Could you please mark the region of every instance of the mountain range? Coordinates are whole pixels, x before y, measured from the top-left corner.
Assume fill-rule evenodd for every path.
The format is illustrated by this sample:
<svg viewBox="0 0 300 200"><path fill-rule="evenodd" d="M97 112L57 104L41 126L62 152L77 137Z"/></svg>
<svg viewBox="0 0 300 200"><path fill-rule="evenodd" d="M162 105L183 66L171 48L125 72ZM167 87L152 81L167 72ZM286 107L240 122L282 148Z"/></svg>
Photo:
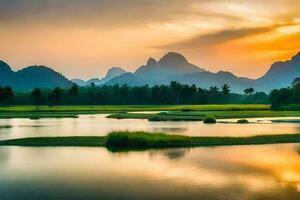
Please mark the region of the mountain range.
<svg viewBox="0 0 300 200"><path fill-rule="evenodd" d="M194 84L199 87L205 88L209 88L212 86L220 87L225 84L230 85L233 91L241 93L245 88L252 87L257 91L269 92L273 89L290 86L294 79L300 76L300 52L290 60L286 61L277 62L272 65L265 75L257 79L252 79L244 77L239 77L228 71L221 71L214 73L197 66L189 63L186 58L177 53L171 52L164 56L158 61L152 58L147 61L147 64L140 67L133 73L123 74L112 79L105 84L109 85L120 84L124 84L126 83L131 86L148 84L150 86L162 84L168 84L172 81L176 81L183 84L187 84L191 85Z"/></svg>
<svg viewBox="0 0 300 200"><path fill-rule="evenodd" d="M18 71L13 71L8 64L0 60L0 86L4 86L8 85L18 90L28 90L35 87L46 88L52 88L58 86L64 88L68 88L74 83L83 86L87 86L93 83L96 85L113 85L117 84L122 85L126 84L129 86L141 86L147 84L151 86L163 84L168 84L172 81L176 81L183 84L194 84L199 87L206 88L213 86L221 87L222 85L227 84L231 86L231 90L235 92L243 92L244 88L252 87L257 91L261 91L268 92L273 89L290 86L294 79L300 76L300 52L289 60L285 61L275 62L263 76L257 79L251 79L243 77L239 77L227 71L221 71L216 73L208 71L189 62L183 55L173 52L169 52L160 59L149 58L146 64L141 66L134 72L127 72L121 68L115 67L111 68L103 78L95 78L85 81L81 79L75 79L69 80L61 74L45 66L30 66Z"/></svg>

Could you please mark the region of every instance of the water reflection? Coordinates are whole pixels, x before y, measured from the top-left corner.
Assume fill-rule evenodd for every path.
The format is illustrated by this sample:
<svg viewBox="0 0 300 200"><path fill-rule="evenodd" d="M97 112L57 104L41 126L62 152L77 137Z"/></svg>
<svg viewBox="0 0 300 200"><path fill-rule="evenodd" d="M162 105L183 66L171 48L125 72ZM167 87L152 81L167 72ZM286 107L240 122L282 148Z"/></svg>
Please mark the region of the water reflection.
<svg viewBox="0 0 300 200"><path fill-rule="evenodd" d="M212 125L203 124L202 122L181 122L148 122L147 120L131 119L124 119L122 120L105 118L106 115L82 115L78 118L41 119L37 120L23 119L0 119L0 127L10 127L8 128L0 128L0 139L7 139L29 137L56 136L83 136L81 135L98 136L106 135L112 131L126 130L133 131L139 131L162 132L170 134L178 134L194 136L244 136L266 134L281 134L300 133L300 123L267 123L262 124L256 123L245 124L227 123L220 123ZM228 122L236 122L236 119L232 120L224 120ZM258 119L250 119L253 120L260 120Z"/></svg>
<svg viewBox="0 0 300 200"><path fill-rule="evenodd" d="M153 150L141 152L132 152L120 154L111 153L102 148L35 148L1 147L0 152L8 153L5 165L1 166L0 175L0 191L1 199L109 199L222 199L239 200L268 199L279 200L300 198L300 160L296 150L298 145L289 144L287 145L273 145L206 148Z"/></svg>

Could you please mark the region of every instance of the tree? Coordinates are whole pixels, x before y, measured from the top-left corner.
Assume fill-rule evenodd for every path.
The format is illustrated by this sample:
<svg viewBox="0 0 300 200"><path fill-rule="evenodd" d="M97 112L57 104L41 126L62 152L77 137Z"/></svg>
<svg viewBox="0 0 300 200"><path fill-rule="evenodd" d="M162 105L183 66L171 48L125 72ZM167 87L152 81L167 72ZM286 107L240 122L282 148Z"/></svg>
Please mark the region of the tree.
<svg viewBox="0 0 300 200"><path fill-rule="evenodd" d="M0 85L0 103L4 101L5 97L5 93L4 88L3 89Z"/></svg>
<svg viewBox="0 0 300 200"><path fill-rule="evenodd" d="M35 88L31 93L30 95L31 101L35 106L36 104L36 109L38 112L39 108L39 104L40 106L43 102L44 103L45 100L42 92L39 88Z"/></svg>
<svg viewBox="0 0 300 200"><path fill-rule="evenodd" d="M52 94L53 93L54 98L54 102L57 106L60 102L62 97L62 92L60 88L58 87L57 87L53 90Z"/></svg>
<svg viewBox="0 0 300 200"><path fill-rule="evenodd" d="M12 104L13 98L14 98L14 94L13 90L10 86L6 86L5 88L0 87L0 102L1 102L8 105Z"/></svg>
<svg viewBox="0 0 300 200"><path fill-rule="evenodd" d="M95 83L93 82L91 82L90 87L90 95L89 93L90 97L90 103L92 104L96 104L96 101L94 91L96 87Z"/></svg>
<svg viewBox="0 0 300 200"><path fill-rule="evenodd" d="M78 96L79 92L79 88L77 84L73 84L71 88L69 90L69 95L73 97L74 97Z"/></svg>
<svg viewBox="0 0 300 200"><path fill-rule="evenodd" d="M290 88L283 88L278 90L276 89L271 91L270 96L271 105L272 109L280 109L282 105L287 105L292 103L291 100L291 96L292 98L293 94Z"/></svg>
<svg viewBox="0 0 300 200"><path fill-rule="evenodd" d="M11 105L14 97L14 94L13 89L9 86L8 86L4 88L5 95L5 99L8 105L9 104L10 106L10 103Z"/></svg>
<svg viewBox="0 0 300 200"><path fill-rule="evenodd" d="M57 88L54 88L54 90L48 94L48 100L51 105L58 105L60 103L62 96L62 92L60 88L59 87L55 87Z"/></svg>
<svg viewBox="0 0 300 200"><path fill-rule="evenodd" d="M244 93L247 95L252 95L254 92L254 88L251 87L246 89L245 88Z"/></svg>
<svg viewBox="0 0 300 200"><path fill-rule="evenodd" d="M170 89L173 97L173 103L175 104L179 104L180 100L180 94L182 87L179 83L175 81L171 81L170 85Z"/></svg>
<svg viewBox="0 0 300 200"><path fill-rule="evenodd" d="M224 95L229 95L230 93L230 86L226 84L225 83L222 87L222 91Z"/></svg>

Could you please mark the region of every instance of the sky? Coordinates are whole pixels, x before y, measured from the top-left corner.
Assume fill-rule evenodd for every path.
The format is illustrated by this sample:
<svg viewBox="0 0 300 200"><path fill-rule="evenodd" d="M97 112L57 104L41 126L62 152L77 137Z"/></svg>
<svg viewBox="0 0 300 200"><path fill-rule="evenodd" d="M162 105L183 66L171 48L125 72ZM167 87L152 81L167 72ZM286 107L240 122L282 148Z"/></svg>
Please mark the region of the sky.
<svg viewBox="0 0 300 200"><path fill-rule="evenodd" d="M69 78L77 77L86 79L103 76L110 67L121 67L126 70L133 71L146 62L149 57L159 58L171 51L183 54L190 62L213 72L221 71L230 71L239 76L245 76L253 78L259 77L265 73L273 62L289 59L300 50L300 0L183 0L58 0L0 0L0 60L4 60L15 70L32 65L46 65L62 73Z"/></svg>

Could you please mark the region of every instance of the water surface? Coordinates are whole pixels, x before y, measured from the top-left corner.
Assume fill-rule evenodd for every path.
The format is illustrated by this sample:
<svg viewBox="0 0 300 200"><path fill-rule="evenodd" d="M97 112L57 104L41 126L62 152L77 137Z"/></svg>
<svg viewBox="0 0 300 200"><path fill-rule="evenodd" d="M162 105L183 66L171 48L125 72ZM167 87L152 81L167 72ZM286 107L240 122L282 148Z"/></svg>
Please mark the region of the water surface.
<svg viewBox="0 0 300 200"><path fill-rule="evenodd" d="M287 121L287 123L273 123L269 120L280 119L284 119L288 120L300 118L264 118L248 119L252 122L259 122L257 123L244 124L228 123L206 124L197 121L165 122L150 122L146 120L136 119L123 119L121 120L104 118L108 115L99 114L101 115L80 115L79 118L50 118L34 120L30 119L0 119L0 139L7 139L29 137L58 136L103 136L112 131L123 131L127 130L132 131L141 131L160 132L172 134L178 134L194 136L243 136L267 134L285 134L300 133L300 123L291 123ZM221 120L219 121L236 122L237 119L231 119L227 120Z"/></svg>
<svg viewBox="0 0 300 200"><path fill-rule="evenodd" d="M148 199L162 200L167 199L178 199L233 200L255 200L261 199L284 200L293 200L300 199L300 168L299 145L293 144L283 145L242 146L209 148L177 149L155 150L140 152L118 153L112 153L103 148L40 148L18 147L0 147L0 200L31 199L55 200L60 199L104 199L109 200L116 199L129 199L133 200Z"/></svg>

